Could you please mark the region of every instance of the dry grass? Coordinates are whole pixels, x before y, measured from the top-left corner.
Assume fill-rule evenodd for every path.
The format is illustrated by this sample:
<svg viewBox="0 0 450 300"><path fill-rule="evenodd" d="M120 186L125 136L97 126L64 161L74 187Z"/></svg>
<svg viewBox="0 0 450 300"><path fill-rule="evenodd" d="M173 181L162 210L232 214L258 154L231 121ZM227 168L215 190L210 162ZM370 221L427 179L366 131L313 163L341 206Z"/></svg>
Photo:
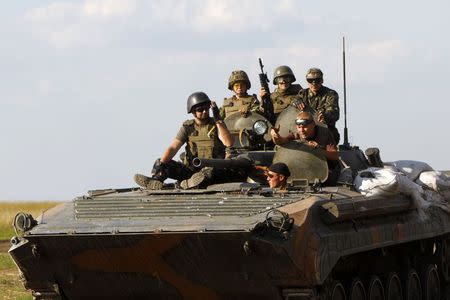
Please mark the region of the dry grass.
<svg viewBox="0 0 450 300"><path fill-rule="evenodd" d="M8 300L12 299L19 300L32 299L31 293L25 289L20 281L19 276L17 269L8 253L0 253L0 300Z"/></svg>
<svg viewBox="0 0 450 300"><path fill-rule="evenodd" d="M15 234L12 225L13 219L18 212L25 212L31 214L35 219L44 211L59 204L59 202L0 202L0 241L4 240L8 240ZM30 292L25 289L20 281L18 271L9 254L4 252L0 252L0 300L12 299L19 300L32 299Z"/></svg>
<svg viewBox="0 0 450 300"><path fill-rule="evenodd" d="M0 240L8 240L14 235L14 231L12 225L13 220L15 216L18 212L25 212L31 214L35 218L42 214L42 212L60 203L58 202L0 202Z"/></svg>

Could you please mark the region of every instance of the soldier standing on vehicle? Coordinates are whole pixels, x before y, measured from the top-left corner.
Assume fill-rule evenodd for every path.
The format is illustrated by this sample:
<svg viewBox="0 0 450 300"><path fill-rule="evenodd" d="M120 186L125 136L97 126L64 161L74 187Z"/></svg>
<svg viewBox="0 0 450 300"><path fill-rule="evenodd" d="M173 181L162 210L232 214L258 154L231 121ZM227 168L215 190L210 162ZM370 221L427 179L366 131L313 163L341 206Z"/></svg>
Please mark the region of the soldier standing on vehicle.
<svg viewBox="0 0 450 300"><path fill-rule="evenodd" d="M302 88L300 84L291 84L296 81L296 79L294 74L290 67L284 65L276 68L274 73L273 84L277 86L275 90L270 96L273 104L275 116L276 117L288 106L295 100L297 99L299 93ZM260 90L260 94L261 100L267 92L262 86Z"/></svg>
<svg viewBox="0 0 450 300"><path fill-rule="evenodd" d="M217 105L203 92L195 92L188 97L187 104L187 112L192 114L195 118L184 122L177 135L161 157L154 164L151 177L139 174L134 175L134 179L137 184L148 189L161 189L165 179L170 178L178 180L181 188L186 189L197 187L202 184L210 180L214 180L216 174L212 168L207 168L199 169L192 166L192 161L195 157L204 158L224 158L225 154L225 147L231 147L234 141L220 115ZM186 145L186 155L183 163L172 160L178 151L184 145ZM209 115L209 109L211 108L213 112L213 119Z"/></svg>
<svg viewBox="0 0 450 300"><path fill-rule="evenodd" d="M224 103L220 110L220 114L224 119L233 114L239 112L244 115L252 111L256 111L260 112L260 105L257 99L256 95L250 95L246 92L250 89L251 85L248 75L244 71L240 70L236 70L231 73L229 78L228 85L228 89L234 92L233 96L227 99L224 99Z"/></svg>
<svg viewBox="0 0 450 300"><path fill-rule="evenodd" d="M339 118L339 105L338 101L339 97L337 92L327 87L323 86L323 74L321 70L317 68L310 68L305 76L308 83L308 88L301 90L298 95L298 100L296 100L297 106L300 110L305 110L313 109L318 113L319 121L327 125L329 129L332 133L337 145L339 142L340 136L336 126L336 122Z"/></svg>

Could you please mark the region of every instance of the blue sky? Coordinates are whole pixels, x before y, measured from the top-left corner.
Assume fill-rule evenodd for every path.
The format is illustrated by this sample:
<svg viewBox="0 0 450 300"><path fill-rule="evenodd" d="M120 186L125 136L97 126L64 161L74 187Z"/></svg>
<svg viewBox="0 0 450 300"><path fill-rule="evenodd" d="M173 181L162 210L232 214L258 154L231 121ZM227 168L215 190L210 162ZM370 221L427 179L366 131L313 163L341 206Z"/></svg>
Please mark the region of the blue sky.
<svg viewBox="0 0 450 300"><path fill-rule="evenodd" d="M324 84L340 93L342 113L338 128L343 128L342 75L342 36L346 35L348 119L350 142L364 149L373 146L380 147L383 160L413 159L427 162L436 169L450 169L450 162L446 155L450 144L448 130L449 101L446 90L450 69L448 30L450 22L447 16L450 4L445 1L261 1L129 1L106 0L102 1L13 1L3 5L0 14L0 134L3 138L0 149L0 200L68 200L95 188L124 187L135 186L132 177L135 172L148 173L152 165L175 135L181 123L190 117L184 112L187 95L199 90L205 91L220 104L230 94L226 87L229 74L233 69L243 69L249 74L253 86L251 92L258 93L258 57L262 57L270 77L277 65L287 64L294 70L299 83L305 86L304 74L309 67L320 67L325 73Z"/></svg>

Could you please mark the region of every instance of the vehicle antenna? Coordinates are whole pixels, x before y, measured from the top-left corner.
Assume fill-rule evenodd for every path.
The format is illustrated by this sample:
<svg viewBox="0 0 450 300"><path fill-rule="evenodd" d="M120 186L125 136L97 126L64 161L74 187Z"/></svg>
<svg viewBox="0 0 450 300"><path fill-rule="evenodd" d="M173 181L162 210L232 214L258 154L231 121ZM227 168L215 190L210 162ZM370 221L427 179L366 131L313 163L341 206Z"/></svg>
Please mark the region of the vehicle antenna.
<svg viewBox="0 0 450 300"><path fill-rule="evenodd" d="M349 149L350 145L348 141L348 136L347 119L346 100L346 71L345 52L345 37L343 37L343 83L344 103L344 139L343 146L345 149Z"/></svg>

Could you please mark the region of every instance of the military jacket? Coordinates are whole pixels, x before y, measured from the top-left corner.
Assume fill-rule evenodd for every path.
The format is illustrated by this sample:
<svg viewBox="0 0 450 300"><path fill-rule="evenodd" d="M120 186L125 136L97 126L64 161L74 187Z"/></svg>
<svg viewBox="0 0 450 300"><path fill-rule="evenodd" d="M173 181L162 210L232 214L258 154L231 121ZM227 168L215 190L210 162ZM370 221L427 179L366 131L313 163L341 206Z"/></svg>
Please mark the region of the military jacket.
<svg viewBox="0 0 450 300"><path fill-rule="evenodd" d="M288 106L295 100L298 98L298 94L302 88L299 84L292 84L288 89L284 91L280 91L278 88L272 93L271 94L271 100L273 104L274 110L275 115L277 116Z"/></svg>
<svg viewBox="0 0 450 300"><path fill-rule="evenodd" d="M259 102L256 97L256 95L248 95L244 97L238 98L235 95L230 98L224 100L223 106L220 109L220 113L222 118L224 118L224 119L233 114L239 112L240 109L245 106L247 107L248 111L252 111L251 112L260 110Z"/></svg>
<svg viewBox="0 0 450 300"><path fill-rule="evenodd" d="M328 88L329 87L322 86L315 96L309 88L301 90L298 95L299 99L303 101L305 104L313 109L318 113L322 113L324 115L325 123L331 127L335 127L335 123L339 118L339 105L338 101L339 97L336 91Z"/></svg>
<svg viewBox="0 0 450 300"><path fill-rule="evenodd" d="M187 164L191 163L193 158L197 157L202 158L225 158L225 147L218 137L218 130L213 118L209 118L208 123L203 125L196 124L194 119L185 121L182 126L176 137L179 140L183 143L186 143L186 158L184 162Z"/></svg>

